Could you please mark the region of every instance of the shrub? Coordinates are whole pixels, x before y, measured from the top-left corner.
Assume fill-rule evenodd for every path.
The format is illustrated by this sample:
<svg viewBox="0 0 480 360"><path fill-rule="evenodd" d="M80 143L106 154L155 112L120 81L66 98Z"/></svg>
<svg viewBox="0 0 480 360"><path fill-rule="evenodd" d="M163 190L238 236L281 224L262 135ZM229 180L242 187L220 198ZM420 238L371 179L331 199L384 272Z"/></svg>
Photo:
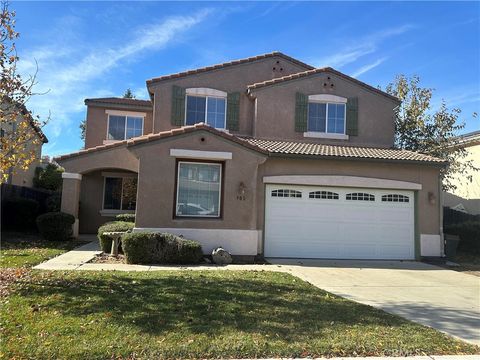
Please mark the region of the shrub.
<svg viewBox="0 0 480 360"><path fill-rule="evenodd" d="M109 253L111 250L112 240L110 236L103 234L109 232L125 232L133 230L134 226L133 222L116 221L112 221L105 224L99 227L98 232L98 237L100 244L101 250L106 253Z"/></svg>
<svg viewBox="0 0 480 360"><path fill-rule="evenodd" d="M65 241L69 239L72 235L72 226L75 222L75 218L73 215L61 212L50 212L41 215L37 217L36 221L38 229L40 233L46 240L55 241Z"/></svg>
<svg viewBox="0 0 480 360"><path fill-rule="evenodd" d="M39 204L36 200L21 198L14 198L12 199L6 200L4 206L2 210L3 214L3 220L6 222L1 226L19 231L30 230L35 228L35 220L38 214L39 210Z"/></svg>
<svg viewBox="0 0 480 360"><path fill-rule="evenodd" d="M135 222L135 214L130 214L126 213L128 214L120 214L116 216L116 220L118 221L129 222Z"/></svg>
<svg viewBox="0 0 480 360"><path fill-rule="evenodd" d="M45 203L47 211L50 212L59 212L61 208L61 193L54 193L46 199Z"/></svg>
<svg viewBox="0 0 480 360"><path fill-rule="evenodd" d="M35 168L35 175L33 179L33 183L34 187L43 189L56 191L61 190L62 182L62 176L63 168L60 167L50 162L45 168L39 167Z"/></svg>
<svg viewBox="0 0 480 360"><path fill-rule="evenodd" d="M162 233L137 232L126 234L122 237L122 244L127 263L132 264L152 264L156 263L161 264L196 264L200 262L203 256L202 249L200 243L191 240L187 240L172 234Z"/></svg>
<svg viewBox="0 0 480 360"><path fill-rule="evenodd" d="M480 221L470 221L461 223L449 225L444 228L444 233L449 234L457 235L460 237L459 250L464 251L472 252L480 254Z"/></svg>

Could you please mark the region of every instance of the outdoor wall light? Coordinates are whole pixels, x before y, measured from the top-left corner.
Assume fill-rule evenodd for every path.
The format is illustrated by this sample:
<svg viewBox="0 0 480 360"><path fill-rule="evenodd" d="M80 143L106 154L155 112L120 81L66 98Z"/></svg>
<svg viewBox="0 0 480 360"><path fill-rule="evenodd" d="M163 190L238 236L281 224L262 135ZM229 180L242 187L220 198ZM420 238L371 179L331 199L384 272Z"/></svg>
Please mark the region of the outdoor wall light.
<svg viewBox="0 0 480 360"><path fill-rule="evenodd" d="M428 200L431 205L434 205L436 202L436 197L434 193L432 192L428 192Z"/></svg>
<svg viewBox="0 0 480 360"><path fill-rule="evenodd" d="M244 182L240 182L237 191L237 199L240 200L245 200L246 198L246 194L247 188Z"/></svg>

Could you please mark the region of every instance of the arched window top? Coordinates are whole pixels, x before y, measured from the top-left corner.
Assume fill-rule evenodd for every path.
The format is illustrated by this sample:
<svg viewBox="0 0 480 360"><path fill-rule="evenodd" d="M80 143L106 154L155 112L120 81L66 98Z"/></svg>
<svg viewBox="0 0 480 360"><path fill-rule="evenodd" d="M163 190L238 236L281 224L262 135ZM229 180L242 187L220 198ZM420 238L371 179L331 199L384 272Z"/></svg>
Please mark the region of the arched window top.
<svg viewBox="0 0 480 360"><path fill-rule="evenodd" d="M287 197L300 198L302 197L302 193L300 191L289 189L275 189L277 190L272 190L271 195L273 197Z"/></svg>
<svg viewBox="0 0 480 360"><path fill-rule="evenodd" d="M381 201L384 202L401 202L408 203L409 201L409 197L404 195L398 194L385 194L387 195L382 195Z"/></svg>
<svg viewBox="0 0 480 360"><path fill-rule="evenodd" d="M312 199L335 199L335 200L339 199L339 194L334 192L326 191L313 191L309 193L309 198Z"/></svg>
<svg viewBox="0 0 480 360"><path fill-rule="evenodd" d="M371 194L358 192L359 193L350 193L346 195L346 200L361 201L375 201L375 196Z"/></svg>
<svg viewBox="0 0 480 360"><path fill-rule="evenodd" d="M227 92L211 88L188 88L185 90L186 94L186 95L199 96L224 97L227 98Z"/></svg>

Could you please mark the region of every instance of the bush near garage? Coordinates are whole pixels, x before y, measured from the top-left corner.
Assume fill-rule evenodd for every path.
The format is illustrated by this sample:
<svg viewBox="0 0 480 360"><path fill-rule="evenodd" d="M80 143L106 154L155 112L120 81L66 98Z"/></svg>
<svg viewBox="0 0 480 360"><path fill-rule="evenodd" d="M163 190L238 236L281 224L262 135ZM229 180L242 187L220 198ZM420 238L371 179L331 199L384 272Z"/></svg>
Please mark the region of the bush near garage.
<svg viewBox="0 0 480 360"><path fill-rule="evenodd" d="M137 232L125 234L122 238L122 244L127 263L132 264L196 264L200 263L203 257L203 252L200 243L182 238L173 234L165 233Z"/></svg>
<svg viewBox="0 0 480 360"><path fill-rule="evenodd" d="M446 234L458 235L460 239L458 250L466 252L472 252L480 255L480 221L468 221L463 223L453 224L449 225L445 227L444 232Z"/></svg>
<svg viewBox="0 0 480 360"><path fill-rule="evenodd" d="M125 214L120 214L115 217L117 221L132 222L134 223L135 221L135 214L131 214L127 213Z"/></svg>
<svg viewBox="0 0 480 360"><path fill-rule="evenodd" d="M2 217L4 222L2 225L7 229L21 231L35 230L35 220L39 212L39 201L19 197L6 200L2 209L3 215Z"/></svg>
<svg viewBox="0 0 480 360"><path fill-rule="evenodd" d="M73 215L61 212L50 212L41 215L37 217L36 221L38 229L43 238L50 241L65 241L72 237L72 227L75 222L75 218Z"/></svg>
<svg viewBox="0 0 480 360"><path fill-rule="evenodd" d="M110 232L123 232L132 231L135 225L133 222L117 221L113 221L105 224L99 227L98 232L98 237L100 245L102 251L106 253L110 253L111 249L112 242L112 238L108 235L104 234ZM121 247L118 249L121 250Z"/></svg>

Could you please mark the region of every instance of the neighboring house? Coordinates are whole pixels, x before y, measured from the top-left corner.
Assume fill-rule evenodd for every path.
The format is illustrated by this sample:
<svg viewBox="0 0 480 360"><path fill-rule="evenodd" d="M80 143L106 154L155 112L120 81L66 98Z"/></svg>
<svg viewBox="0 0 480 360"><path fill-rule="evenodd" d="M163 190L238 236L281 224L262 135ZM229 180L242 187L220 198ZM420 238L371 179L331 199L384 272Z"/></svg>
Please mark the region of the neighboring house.
<svg viewBox="0 0 480 360"><path fill-rule="evenodd" d="M147 230L172 232L201 242L206 253L220 245L235 255L278 257L358 259L417 259L421 256L441 256L443 252L439 194L441 188L439 171L444 164L443 160L413 152L393 149L395 108L400 104L397 98L330 68L318 69L280 53L268 54L156 78L146 81L151 101L114 98L87 99L86 149L55 159L65 169L63 187L62 209L76 216L76 231L93 234L100 225L119 213L136 212L136 231Z"/></svg>
<svg viewBox="0 0 480 360"><path fill-rule="evenodd" d="M475 215L480 214L480 172L478 171L471 170L466 174L456 174L453 179L452 183L456 186L456 189L443 194L443 201L444 205L453 209ZM480 169L480 131L477 131L465 134L460 137L459 145L466 149L467 155L462 161L471 161L471 163L475 168ZM472 176L472 181L470 182L467 178L468 174Z"/></svg>
<svg viewBox="0 0 480 360"><path fill-rule="evenodd" d="M16 123L4 123L0 124L0 137L6 136L7 134L16 132L20 121L28 122L31 133L28 137L30 140L26 147L27 151L33 150L34 155L34 159L26 171L20 168L20 167L8 170L9 175L7 180L7 184L29 187L33 187L33 179L35 175L35 171L36 167L40 166L42 154L42 147L44 143L48 143L48 140L42 131L41 128L36 125L31 116L31 115L24 106L21 106L20 113L22 114Z"/></svg>

